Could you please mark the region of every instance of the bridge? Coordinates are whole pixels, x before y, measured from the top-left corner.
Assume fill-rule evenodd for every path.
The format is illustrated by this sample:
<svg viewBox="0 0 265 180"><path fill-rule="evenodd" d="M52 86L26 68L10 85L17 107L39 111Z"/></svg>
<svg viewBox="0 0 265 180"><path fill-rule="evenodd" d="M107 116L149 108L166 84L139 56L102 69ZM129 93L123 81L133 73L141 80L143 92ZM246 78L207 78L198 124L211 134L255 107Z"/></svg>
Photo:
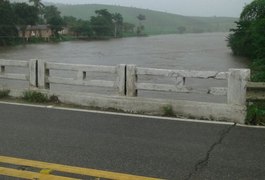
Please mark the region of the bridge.
<svg viewBox="0 0 265 180"><path fill-rule="evenodd" d="M34 105L6 102L0 102L0 179L18 178L33 179L137 179L141 180L166 179L265 179L264 164L265 160L264 149L264 142L265 132L263 127L254 127L243 125L246 107L246 85L249 78L249 70L243 69L231 69L227 72L174 70L137 67L133 65L101 66L52 63L39 60L22 61L6 60L0 60L0 80L1 88L11 90L11 95L19 98L26 90L41 92L50 95L56 95L62 102L94 107L108 108L113 107L125 112L163 114L163 108L170 107L174 113L197 118L193 120L176 118L130 114L58 107L51 105ZM138 92L142 90L188 94L194 93L221 96L227 97L226 103L215 103L157 98L140 97ZM190 87L187 81L189 78L227 82L227 87ZM103 87L103 93L88 93L87 87ZM260 93L260 87L253 85L249 87ZM94 73L104 73L96 79L92 79ZM155 81L149 76L157 78L162 77L162 81ZM108 87L113 91L104 91ZM217 122L222 120L231 122Z"/></svg>
<svg viewBox="0 0 265 180"><path fill-rule="evenodd" d="M244 124L246 113L246 87L250 77L250 69L231 69L227 72L207 71L181 70L145 68L122 64L116 66L86 65L68 64L48 62L41 60L20 61L10 60L0 60L0 77L1 81L0 85L1 89L6 89L11 90L11 95L15 97L21 96L24 92L28 90L41 92L50 96L57 96L62 103L74 104L105 109L112 109L118 111L159 115L166 114L165 111L170 110L170 114L198 119L235 122ZM222 103L210 102L191 101L171 98L167 99L163 98L163 93L184 94L196 94L212 96L226 96L226 101ZM194 83L187 83L191 80L222 81L223 87L193 87ZM161 98L153 97L144 97L137 95L143 91L160 93ZM24 84L13 88L9 81L16 81L16 83L23 80ZM94 88L95 93L89 92L89 88ZM103 89L101 94L97 88ZM98 76L92 76L96 74L101 74Z"/></svg>

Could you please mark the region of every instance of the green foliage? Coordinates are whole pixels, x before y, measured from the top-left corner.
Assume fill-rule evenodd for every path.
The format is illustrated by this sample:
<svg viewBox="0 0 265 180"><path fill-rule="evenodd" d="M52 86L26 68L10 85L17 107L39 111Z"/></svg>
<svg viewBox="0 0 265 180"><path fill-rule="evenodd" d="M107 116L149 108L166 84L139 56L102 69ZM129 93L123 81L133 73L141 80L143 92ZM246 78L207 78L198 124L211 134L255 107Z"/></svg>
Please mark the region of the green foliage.
<svg viewBox="0 0 265 180"><path fill-rule="evenodd" d="M92 16L95 16L95 10L102 9L107 9L111 13L120 13L123 17L123 21L138 26L139 22L137 18L138 14L142 14L146 16L146 20L144 22L145 29L145 33L149 35L152 34L167 34L171 33L174 34L180 26L186 27L186 33L191 33L196 28L201 30L199 31L210 32L227 32L231 28L235 27L234 21L238 20L237 18L221 17L190 17L173 14L144 9L125 7L120 6L104 5L88 4L90 5L67 5L57 4L58 8L62 13L62 15L67 16L73 16L81 19L86 20Z"/></svg>
<svg viewBox="0 0 265 180"><path fill-rule="evenodd" d="M170 105L166 105L168 106L164 106L163 109L163 116L171 117L175 116L175 114L173 110L173 107Z"/></svg>
<svg viewBox="0 0 265 180"><path fill-rule="evenodd" d="M256 103L258 102L254 103L248 106L248 109L246 122L247 124L256 125L261 125L265 126L265 103L259 102L260 103Z"/></svg>
<svg viewBox="0 0 265 180"><path fill-rule="evenodd" d="M265 82L265 59L255 59L251 65L250 67L252 71L251 77L251 81L256 82Z"/></svg>
<svg viewBox="0 0 265 180"><path fill-rule="evenodd" d="M60 101L58 97L54 95L52 95L51 97L50 95L49 101L53 103L58 104L60 103Z"/></svg>
<svg viewBox="0 0 265 180"><path fill-rule="evenodd" d="M29 42L35 44L33 43L38 43L43 42L43 39L39 37L31 37L29 40Z"/></svg>
<svg viewBox="0 0 265 180"><path fill-rule="evenodd" d="M25 91L23 94L22 99L24 99L26 101L34 103L44 103L49 102L49 100L48 96L42 93L34 91Z"/></svg>
<svg viewBox="0 0 265 180"><path fill-rule="evenodd" d="M63 19L60 14L62 13L58 10L58 8L52 5L50 6L46 6L43 11L44 17L46 20L47 24L49 24L53 33L54 36L57 37L60 35L57 33L63 29L64 22Z"/></svg>
<svg viewBox="0 0 265 180"><path fill-rule="evenodd" d="M40 1L42 0L29 0L29 3L33 3L34 7L38 9L39 10L45 7L45 5Z"/></svg>
<svg viewBox="0 0 265 180"><path fill-rule="evenodd" d="M246 6L241 14L240 19L237 23L237 28L231 30L232 34L228 38L228 45L232 50L235 55L245 56L251 58L253 63L251 66L252 72L252 81L265 81L265 67L264 69L265 63L265 30L264 32L265 26L265 0L254 0L253 2Z"/></svg>
<svg viewBox="0 0 265 180"><path fill-rule="evenodd" d="M8 97L10 92L10 90L0 90L0 99L3 98Z"/></svg>
<svg viewBox="0 0 265 180"><path fill-rule="evenodd" d="M265 82L265 0L255 0L245 7L241 14L240 19L237 23L237 28L232 30L233 34L230 35L228 39L228 45L236 55L240 55L248 57L252 59L252 63L250 67L252 71L251 80L255 82ZM246 124L257 125L265 125L265 102L255 102L248 105Z"/></svg>
<svg viewBox="0 0 265 180"><path fill-rule="evenodd" d="M17 28L16 30L16 25L14 19L15 19L15 15L12 7L9 1L1 0L0 1L0 13L1 11L0 20L0 46L13 44L16 39L18 35Z"/></svg>
<svg viewBox="0 0 265 180"><path fill-rule="evenodd" d="M137 18L139 21L143 21L146 20L146 16L142 14L139 14L137 17Z"/></svg>
<svg viewBox="0 0 265 180"><path fill-rule="evenodd" d="M244 21L254 21L260 19L264 19L265 17L265 10L264 12L265 6L265 1L263 0L254 0L254 1L245 7L241 14L240 19Z"/></svg>
<svg viewBox="0 0 265 180"><path fill-rule="evenodd" d="M265 58L265 30L264 32L265 24L265 1L263 0L254 0L252 3L246 6L241 14L240 19L236 24L237 24L237 28L230 31L234 32L229 36L228 41L228 45L236 55L241 55L249 57L254 59L257 58Z"/></svg>
<svg viewBox="0 0 265 180"><path fill-rule="evenodd" d="M114 37L122 37L123 35L123 18L121 14L119 13L115 13L111 16L114 16L112 17L114 24Z"/></svg>
<svg viewBox="0 0 265 180"><path fill-rule="evenodd" d="M114 25L112 21L112 14L106 9L102 9L100 10L96 10L95 12L97 16L92 16L90 21L92 30L95 36L98 37L102 36L102 37L106 36L109 37L113 36L114 32Z"/></svg>
<svg viewBox="0 0 265 180"><path fill-rule="evenodd" d="M77 37L81 36L85 36L89 37L92 36L92 31L91 26L89 21L87 21L79 19L78 20L74 17L70 16L65 16L64 15L63 20L65 24L73 34L71 34Z"/></svg>
<svg viewBox="0 0 265 180"><path fill-rule="evenodd" d="M135 25L130 23L123 23L123 32L129 34L131 33L134 34Z"/></svg>
<svg viewBox="0 0 265 180"><path fill-rule="evenodd" d="M37 23L38 19L38 9L33 6L31 6L26 3L14 3L13 6L14 12L16 16L16 24L23 27L24 28L28 25L35 25Z"/></svg>
<svg viewBox="0 0 265 180"><path fill-rule="evenodd" d="M234 33L232 34L230 34L228 38L228 45L232 50L235 55L245 56L249 57L253 57L255 54L255 49L253 45L253 34L249 29L251 25L251 23L247 21L240 21L235 23L237 24L237 29L232 29L230 30Z"/></svg>
<svg viewBox="0 0 265 180"><path fill-rule="evenodd" d="M116 37L122 37L123 35L123 18L121 14L119 13L115 13L111 14L107 9L101 9L95 11L96 16L92 16L90 20L90 25L92 32L92 33L93 38L97 38Z"/></svg>

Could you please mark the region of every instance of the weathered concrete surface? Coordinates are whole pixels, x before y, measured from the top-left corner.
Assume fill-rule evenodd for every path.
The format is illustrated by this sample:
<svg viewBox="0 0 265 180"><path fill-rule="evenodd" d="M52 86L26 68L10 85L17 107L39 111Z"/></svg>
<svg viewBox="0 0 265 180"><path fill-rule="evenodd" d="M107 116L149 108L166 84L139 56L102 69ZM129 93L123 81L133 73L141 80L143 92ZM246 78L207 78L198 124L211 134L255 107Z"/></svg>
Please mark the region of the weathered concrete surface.
<svg viewBox="0 0 265 180"><path fill-rule="evenodd" d="M192 118L222 121L228 121L240 123L244 123L246 115L246 84L250 77L250 70L246 69L230 69L229 72L205 71L173 70L146 68L139 68L134 65L127 65L123 64L115 66L87 65L56 63L50 63L42 60L16 61L0 60L1 70L0 78L20 80L26 80L29 84L28 89L40 91L50 95L57 95L62 102L80 105L96 107L107 109L112 109L135 113L155 114L159 115L166 114L162 110L166 107L172 107L172 110L178 115ZM137 97L138 90L159 91L187 93L199 93L217 95L227 95L228 99L227 104L222 104L174 100L158 99L154 99ZM50 88L50 84L90 87L112 88L118 96L111 95L89 94L82 94L76 91L72 92L64 92L64 89L54 92ZM212 79L228 79L228 88L224 87L216 87L201 89L195 89L185 86L185 78ZM146 75L172 77L176 79L175 83L164 84L142 83L138 81L138 75ZM115 80L108 81L95 79L88 79L86 73L88 72L106 72L115 75ZM22 66L28 69L29 74L9 74L4 72L5 65L10 66ZM74 71L76 74L69 78L56 76L49 70L56 71L60 70L67 71ZM16 97L21 95L21 92L11 89L11 94Z"/></svg>
<svg viewBox="0 0 265 180"><path fill-rule="evenodd" d="M245 120L246 112L246 107L242 106L222 104L216 103L209 103L189 101L177 100L168 100L148 98L132 97L112 96L108 96L96 94L89 94L87 93L83 94L79 93L74 94L71 92L61 92L61 93L49 91L39 91L50 95L54 95L58 96L60 101L64 103L80 105L91 107L97 107L107 109L119 110L131 113L149 114L156 115L164 115L164 107L172 107L175 114L179 116L183 116L188 118L203 119L209 120L222 121L234 122L244 124ZM22 95L23 91L11 91L11 95L17 97Z"/></svg>
<svg viewBox="0 0 265 180"><path fill-rule="evenodd" d="M230 74L228 80L228 90L227 99L227 103L233 105L244 105L246 104L247 84L249 80L250 82L250 70L248 69L231 69L229 70Z"/></svg>

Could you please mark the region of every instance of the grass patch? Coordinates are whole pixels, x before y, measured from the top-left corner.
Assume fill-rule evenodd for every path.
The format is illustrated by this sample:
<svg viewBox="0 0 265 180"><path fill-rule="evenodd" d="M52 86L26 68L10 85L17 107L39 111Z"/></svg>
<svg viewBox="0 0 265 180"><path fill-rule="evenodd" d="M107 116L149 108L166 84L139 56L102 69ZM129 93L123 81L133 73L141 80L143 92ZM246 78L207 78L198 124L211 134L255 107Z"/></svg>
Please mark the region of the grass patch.
<svg viewBox="0 0 265 180"><path fill-rule="evenodd" d="M5 98L9 96L10 90L0 90L0 99Z"/></svg>
<svg viewBox="0 0 265 180"><path fill-rule="evenodd" d="M34 91L27 91L23 92L23 94L22 99L28 102L37 103L45 103L49 102L49 100L48 96L42 93Z"/></svg>
<svg viewBox="0 0 265 180"><path fill-rule="evenodd" d="M256 102L254 103L250 103L252 104L248 105L247 116L246 120L246 124L253 125L260 125L265 126L265 102Z"/></svg>
<svg viewBox="0 0 265 180"><path fill-rule="evenodd" d="M175 116L175 113L174 113L172 105L167 105L163 107L163 116L171 117Z"/></svg>

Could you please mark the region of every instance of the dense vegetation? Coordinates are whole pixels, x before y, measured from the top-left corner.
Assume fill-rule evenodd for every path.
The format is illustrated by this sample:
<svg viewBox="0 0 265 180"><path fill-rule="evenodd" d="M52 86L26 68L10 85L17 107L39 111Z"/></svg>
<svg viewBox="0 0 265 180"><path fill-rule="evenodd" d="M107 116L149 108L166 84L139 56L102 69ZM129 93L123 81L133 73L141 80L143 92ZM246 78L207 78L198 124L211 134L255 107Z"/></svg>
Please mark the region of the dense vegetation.
<svg viewBox="0 0 265 180"><path fill-rule="evenodd" d="M85 5L74 5L54 4L42 2L41 0L0 0L0 9L1 13L0 22L0 45L7 45L19 42L25 42L25 32L28 25L35 25L48 24L52 31L52 40L57 40L77 38L82 39L106 39L114 37L133 36L142 36L154 34L185 33L194 33L209 32L228 31L234 24L235 18L210 17L206 18L202 17L188 17L167 13L143 9L118 6L104 5L93 5L89 4ZM68 36L61 36L59 32L65 27L67 27ZM32 38L28 41L34 42L38 42L41 38ZM19 35L18 31L22 31L24 36L24 41Z"/></svg>
<svg viewBox="0 0 265 180"><path fill-rule="evenodd" d="M244 56L250 58L252 62L251 66L252 74L252 78L251 76L252 81L261 82L265 82L265 0L254 0L253 2L246 6L242 12L239 21L235 23L237 24L237 28L231 30L233 33L229 36L228 41L228 45L236 55ZM265 125L265 103L254 103L249 106L248 122L254 124L261 124Z"/></svg>
<svg viewBox="0 0 265 180"><path fill-rule="evenodd" d="M230 28L235 27L234 21L238 18L220 17L190 17L179 15L169 13L131 7L116 6L110 5L91 4L77 5L55 4L64 16L73 16L85 20L90 17L95 15L95 11L99 9L108 9L109 12L113 13L117 12L123 15L124 21L135 26L139 26L140 23L138 17L140 14L145 16L147 18L143 21L145 33L150 35L155 34L193 33L210 32L228 32Z"/></svg>
<svg viewBox="0 0 265 180"><path fill-rule="evenodd" d="M82 20L71 16L66 16L62 17L60 12L57 7L53 5L49 5L45 6L40 0L31 0L27 3L25 2L19 3L15 2L11 3L7 0L0 0L0 10L1 14L0 19L0 45L8 45L16 43L20 41L25 41L26 37L25 35L28 26L38 25L45 24L49 26L51 30L52 34L52 39L54 40L63 39L59 32L63 30L63 27L67 27L70 33L69 34L75 37L98 38L122 37L123 35L124 29L130 33L135 26L131 24L123 22L123 16L119 13L111 13L106 9L95 10L95 15L86 20ZM23 33L19 37L19 31Z"/></svg>
<svg viewBox="0 0 265 180"><path fill-rule="evenodd" d="M0 19L0 45L7 45L12 44L18 42L21 38L19 38L19 30L22 31L22 39L24 39L26 29L28 25L34 25L46 22L51 25L55 37L57 35L59 30L61 30L63 23L61 19L60 13L55 6L47 6L47 7L42 4L40 0L29 0L32 5L25 3L11 3L6 0L0 0L0 10L1 14Z"/></svg>

